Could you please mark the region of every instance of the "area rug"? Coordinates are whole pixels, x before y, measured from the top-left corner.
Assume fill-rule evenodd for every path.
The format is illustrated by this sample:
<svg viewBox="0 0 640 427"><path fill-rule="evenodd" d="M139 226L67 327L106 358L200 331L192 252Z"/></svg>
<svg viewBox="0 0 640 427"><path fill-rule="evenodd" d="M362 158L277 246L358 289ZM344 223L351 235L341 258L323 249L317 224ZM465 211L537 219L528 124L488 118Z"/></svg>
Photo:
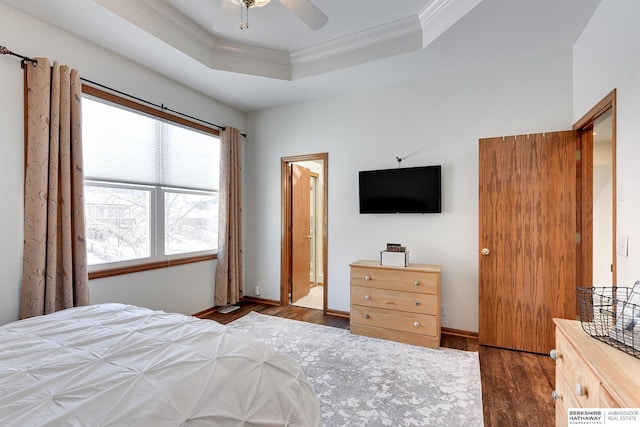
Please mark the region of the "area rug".
<svg viewBox="0 0 640 427"><path fill-rule="evenodd" d="M448 349L432 349L350 334L348 330L324 326L251 312L247 315L230 323L233 328L245 330L270 344L300 363L320 399L324 426L483 426L483 419L479 359L477 353Z"/></svg>

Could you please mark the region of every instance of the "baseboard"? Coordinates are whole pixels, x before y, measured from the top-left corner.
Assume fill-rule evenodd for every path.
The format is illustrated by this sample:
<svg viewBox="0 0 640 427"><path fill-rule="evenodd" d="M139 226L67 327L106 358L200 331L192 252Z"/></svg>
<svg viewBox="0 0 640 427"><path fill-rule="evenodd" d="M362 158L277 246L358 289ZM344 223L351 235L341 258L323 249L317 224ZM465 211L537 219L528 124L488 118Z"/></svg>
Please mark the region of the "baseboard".
<svg viewBox="0 0 640 427"><path fill-rule="evenodd" d="M280 302L276 300L265 299L253 297L242 297L239 302L246 301L261 304L268 305L272 305L279 306ZM217 312L224 306L214 306L191 315L194 317L202 318Z"/></svg>
<svg viewBox="0 0 640 427"><path fill-rule="evenodd" d="M479 339L479 335L477 332L473 332L469 331L450 328L442 327L441 330L441 334L443 335L456 336L474 340L478 340Z"/></svg>
<svg viewBox="0 0 640 427"><path fill-rule="evenodd" d="M349 318L350 318L350 312L346 311L342 311L338 310L327 309L327 310L326 314L338 317Z"/></svg>
<svg viewBox="0 0 640 427"><path fill-rule="evenodd" d="M247 301L255 303L268 305L279 306L281 305L279 300L276 300L266 299L250 296L246 296L241 299L241 301Z"/></svg>
<svg viewBox="0 0 640 427"><path fill-rule="evenodd" d="M221 307L211 307L191 315L194 317L200 318L205 317L214 313L218 311L217 310Z"/></svg>

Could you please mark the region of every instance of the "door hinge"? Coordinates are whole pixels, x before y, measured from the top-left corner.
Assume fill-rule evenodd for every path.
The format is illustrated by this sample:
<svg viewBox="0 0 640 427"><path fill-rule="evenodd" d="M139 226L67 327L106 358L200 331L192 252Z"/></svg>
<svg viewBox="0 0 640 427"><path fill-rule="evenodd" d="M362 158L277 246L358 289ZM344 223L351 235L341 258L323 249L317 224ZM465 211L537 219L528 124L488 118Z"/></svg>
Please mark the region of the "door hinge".
<svg viewBox="0 0 640 427"><path fill-rule="evenodd" d="M576 161L580 161L581 159L581 150L576 150Z"/></svg>
<svg viewBox="0 0 640 427"><path fill-rule="evenodd" d="M576 233L576 243L581 243L581 233Z"/></svg>

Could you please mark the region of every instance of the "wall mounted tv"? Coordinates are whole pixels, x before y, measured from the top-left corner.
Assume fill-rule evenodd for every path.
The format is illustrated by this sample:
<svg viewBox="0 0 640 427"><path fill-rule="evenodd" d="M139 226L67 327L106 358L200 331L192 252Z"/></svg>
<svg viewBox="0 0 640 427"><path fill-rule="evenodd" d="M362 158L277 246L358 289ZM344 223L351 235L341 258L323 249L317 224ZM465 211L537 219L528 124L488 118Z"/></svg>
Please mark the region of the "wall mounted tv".
<svg viewBox="0 0 640 427"><path fill-rule="evenodd" d="M363 171L359 171L359 205L361 214L404 213L441 213L441 165L429 166Z"/></svg>

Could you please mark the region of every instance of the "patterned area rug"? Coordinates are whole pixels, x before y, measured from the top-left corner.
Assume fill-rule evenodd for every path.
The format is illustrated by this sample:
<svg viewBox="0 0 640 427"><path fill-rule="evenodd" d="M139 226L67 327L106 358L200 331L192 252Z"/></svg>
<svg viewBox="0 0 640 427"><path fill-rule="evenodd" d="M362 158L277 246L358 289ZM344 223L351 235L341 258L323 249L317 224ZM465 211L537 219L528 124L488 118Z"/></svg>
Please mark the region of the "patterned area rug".
<svg viewBox="0 0 640 427"><path fill-rule="evenodd" d="M340 426L483 426L483 418L478 353L440 348L432 349L355 335L344 329L329 327L252 312L230 323L235 329L243 329L267 342L299 362L316 391L321 402L323 422L326 427Z"/></svg>

